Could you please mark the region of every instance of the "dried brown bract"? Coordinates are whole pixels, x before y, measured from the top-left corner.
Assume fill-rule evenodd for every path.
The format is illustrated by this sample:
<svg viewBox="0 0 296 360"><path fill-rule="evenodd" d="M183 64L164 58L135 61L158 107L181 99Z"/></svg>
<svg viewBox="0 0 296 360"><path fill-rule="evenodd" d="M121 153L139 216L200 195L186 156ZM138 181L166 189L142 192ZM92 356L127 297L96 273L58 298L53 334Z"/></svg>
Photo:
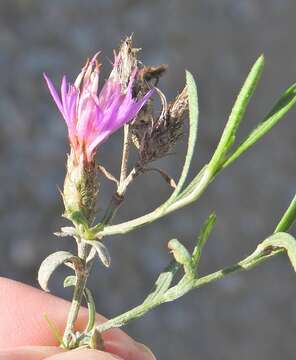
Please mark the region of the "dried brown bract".
<svg viewBox="0 0 296 360"><path fill-rule="evenodd" d="M153 113L153 107L151 102L147 103L145 107L138 115L131 127L132 133L132 138L135 145L138 149L141 164L144 165L150 162L163 157L170 153L176 143L184 133L184 120L188 111L188 97L187 90L185 87L182 92L177 96L175 100L167 104L165 96L161 91L157 89L162 105L162 109L160 114L156 116Z"/></svg>
<svg viewBox="0 0 296 360"><path fill-rule="evenodd" d="M140 49L134 48L132 46L132 36L128 36L121 44L117 54L114 50L114 57L115 59L112 74L117 81L126 87L130 79L131 73L137 69L137 54Z"/></svg>

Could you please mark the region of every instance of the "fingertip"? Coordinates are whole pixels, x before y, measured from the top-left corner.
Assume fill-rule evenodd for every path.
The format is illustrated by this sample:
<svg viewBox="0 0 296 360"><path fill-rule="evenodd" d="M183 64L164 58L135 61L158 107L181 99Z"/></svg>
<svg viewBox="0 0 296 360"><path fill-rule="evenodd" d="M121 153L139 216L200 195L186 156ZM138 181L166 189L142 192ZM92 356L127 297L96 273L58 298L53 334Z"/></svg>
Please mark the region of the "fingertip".
<svg viewBox="0 0 296 360"><path fill-rule="evenodd" d="M1 350L0 351L0 360L42 360L57 353L59 353L63 351L62 349L55 347L46 346L44 347L23 347L9 348Z"/></svg>
<svg viewBox="0 0 296 360"><path fill-rule="evenodd" d="M77 349L79 350L74 350L52 356L46 359L49 360L82 360L80 359L89 360L124 360L116 355L111 354L101 351L97 350L85 349Z"/></svg>
<svg viewBox="0 0 296 360"><path fill-rule="evenodd" d="M137 359L146 360L156 360L155 356L154 355L150 349L141 343L134 341L133 341L127 345L121 342L109 340L105 342L105 347L106 351L111 353L113 354L117 354L126 360L139 360Z"/></svg>
<svg viewBox="0 0 296 360"><path fill-rule="evenodd" d="M2 310L1 314L0 331L0 349L19 346L30 345L57 345L55 340L42 315L47 314L49 318L62 333L66 321L67 313L69 309L70 303L68 302L29 286L15 281L0 277L0 306ZM103 337L107 352L111 353L114 359L116 355L125 360L155 360L154 355L145 347L135 341L120 329L111 329L103 333ZM86 309L81 309L77 325L77 329L81 329L85 326L87 319L87 313ZM101 323L107 320L103 317L97 314L97 322ZM107 353L103 356L112 356ZM17 301L11 301L12 298Z"/></svg>
<svg viewBox="0 0 296 360"><path fill-rule="evenodd" d="M0 334L0 348L6 348L15 346L34 345L57 345L57 344L44 318L44 314L47 314L49 318L62 333L65 325L70 305L70 303L64 300L27 285L6 278L0 277L0 303L1 311ZM112 329L103 335L105 341L109 339L123 342L128 346L133 340L120 329ZM79 331L84 328L87 322L87 310L82 307L76 324ZM102 316L97 314L97 322L101 323L107 320ZM17 301L10 301L13 297Z"/></svg>
<svg viewBox="0 0 296 360"><path fill-rule="evenodd" d="M136 345L141 353L145 354L145 356L144 358L148 360L156 360L156 358L154 354L153 353L150 348L149 348L144 344L139 342L135 342L136 344Z"/></svg>

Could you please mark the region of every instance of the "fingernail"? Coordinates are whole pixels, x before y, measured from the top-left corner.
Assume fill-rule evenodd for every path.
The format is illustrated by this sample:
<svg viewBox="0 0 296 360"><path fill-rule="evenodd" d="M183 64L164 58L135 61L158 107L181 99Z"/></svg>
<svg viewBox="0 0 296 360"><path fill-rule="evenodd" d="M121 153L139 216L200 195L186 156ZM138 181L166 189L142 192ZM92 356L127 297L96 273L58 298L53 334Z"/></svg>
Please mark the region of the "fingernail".
<svg viewBox="0 0 296 360"><path fill-rule="evenodd" d="M136 346L141 352L146 354L147 356L147 360L149 359L152 360L156 360L156 358L152 352L147 346L142 343L138 342L135 342Z"/></svg>

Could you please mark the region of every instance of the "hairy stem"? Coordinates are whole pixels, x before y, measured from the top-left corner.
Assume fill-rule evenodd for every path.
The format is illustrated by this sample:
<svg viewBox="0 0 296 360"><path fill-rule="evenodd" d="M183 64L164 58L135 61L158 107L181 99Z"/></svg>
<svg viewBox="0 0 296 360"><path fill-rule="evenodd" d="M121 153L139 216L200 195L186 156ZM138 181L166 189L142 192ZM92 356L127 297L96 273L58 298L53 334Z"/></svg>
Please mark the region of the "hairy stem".
<svg viewBox="0 0 296 360"><path fill-rule="evenodd" d="M130 125L126 124L124 126L124 130L123 149L121 167L120 178L119 183L122 184L127 176L128 167L129 147L130 136L129 133L129 126Z"/></svg>
<svg viewBox="0 0 296 360"><path fill-rule="evenodd" d="M185 274L178 284L164 291L159 291L153 296L149 295L142 304L104 323L97 326L96 329L99 333L106 331L111 328L124 326L129 322L144 315L149 311L165 302L169 302L181 297L191 290L198 288L207 284L221 279L228 275L241 271L245 271L249 270L274 256L287 252L289 257L289 247L284 248L273 246L269 243L266 249L262 252L262 247L259 251L260 244L253 253L241 261L233 265L217 271L211 274L199 278L198 276L193 277L193 278ZM295 195L290 204L274 230L274 234L288 231L294 222L296 213L296 197ZM155 284L159 286L160 276ZM174 262L171 266L176 265L181 265ZM194 268L197 264L193 264ZM211 227L207 229L210 231ZM170 284L172 280L170 277ZM163 276L164 272L160 275Z"/></svg>
<svg viewBox="0 0 296 360"><path fill-rule="evenodd" d="M98 229L102 229L107 225L111 223L113 219L121 205L123 201L128 187L133 180L141 173L142 169L139 165L136 165L126 177L124 181L123 182L118 184L118 186L117 190L113 195L109 204L108 208L107 208L103 217L98 226L93 229L94 232L96 232L98 227Z"/></svg>
<svg viewBox="0 0 296 360"><path fill-rule="evenodd" d="M153 211L147 214L126 222L115 225L107 226L102 230L101 227L98 227L98 235L104 236L108 236L118 234L124 234L134 230L142 226L155 221L162 217L183 207L197 200L203 193L212 180L213 176L210 170L206 168L206 169L201 172L199 181L196 183L194 189L190 193L186 194L175 202L167 206L165 203ZM96 227L92 230L96 231Z"/></svg>
<svg viewBox="0 0 296 360"><path fill-rule="evenodd" d="M78 242L78 255L82 261L82 265L75 268L76 278L76 282L73 294L73 296L70 308L64 333L63 342L67 348L71 348L71 341L72 341L75 328L75 323L77 319L82 300L84 291L86 284L90 268L88 270L85 265L85 261L87 256L88 250L86 244L82 242Z"/></svg>
<svg viewBox="0 0 296 360"><path fill-rule="evenodd" d="M197 279L190 279L185 275L180 282L161 295L148 302L144 302L140 305L108 321L97 326L96 329L101 333L110 329L111 328L120 327L125 325L131 321L140 317L141 317L149 311L164 303L173 301L181 297L193 289L201 287L207 284L221 279L230 274L236 273L236 272L249 270L254 267L265 261L271 257L285 252L281 249L264 254L256 255L251 255L245 259L234 265L217 271L213 273Z"/></svg>

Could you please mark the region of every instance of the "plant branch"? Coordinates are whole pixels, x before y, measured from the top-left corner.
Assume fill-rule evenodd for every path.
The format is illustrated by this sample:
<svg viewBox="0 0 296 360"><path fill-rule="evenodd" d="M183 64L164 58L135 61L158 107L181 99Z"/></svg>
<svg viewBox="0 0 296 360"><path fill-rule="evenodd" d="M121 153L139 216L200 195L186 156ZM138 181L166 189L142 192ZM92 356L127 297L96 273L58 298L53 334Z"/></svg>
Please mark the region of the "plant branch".
<svg viewBox="0 0 296 360"><path fill-rule="evenodd" d="M127 176L128 167L129 149L130 135L129 128L129 124L125 124L124 127L124 132L123 147L122 158L121 167L119 184L121 185L125 180Z"/></svg>
<svg viewBox="0 0 296 360"><path fill-rule="evenodd" d="M221 279L228 275L238 272L249 270L272 257L283 253L285 249L280 249L262 254L255 254L255 252L245 259L238 263L197 279L190 279L186 274L179 283L151 301L147 302L145 301L140 305L96 327L97 331L102 332L109 330L111 328L124 326L131 321L145 315L147 312L164 303L173 301L183 296L190 291Z"/></svg>
<svg viewBox="0 0 296 360"><path fill-rule="evenodd" d="M74 334L74 329L75 323L77 319L83 296L89 272L85 266L85 262L87 255L87 245L83 242L77 240L78 248L78 255L81 260L80 266L75 266L76 281L71 304L68 316L63 338L63 342L68 350L76 345Z"/></svg>
<svg viewBox="0 0 296 360"><path fill-rule="evenodd" d="M214 179L218 173L232 163L242 154L250 148L280 121L284 116L296 103L296 83L287 89L273 107L266 117L238 148L231 155L227 155L234 142L236 133L241 122L247 106L259 80L264 64L264 58L261 56L254 65L235 103L225 129L215 152L209 163L200 171L184 190L182 189L188 174L195 146L198 123L198 115L197 92L193 78L190 73L186 73L189 101L190 129L187 153L183 169L177 187L169 199L163 204L151 212L135 219L123 223L102 228L100 224L92 229L94 235L97 231L99 236L104 236L127 233L156 220L197 200L207 187Z"/></svg>
<svg viewBox="0 0 296 360"><path fill-rule="evenodd" d="M285 233L292 225L296 217L296 196L294 196L288 208L285 212L275 229L274 234L257 246L256 250L249 256L236 264L217 271L211 274L199 278L196 269L201 251L211 232L215 221L215 215L211 214L203 226L192 254L192 258L188 261L184 255L184 246L180 243L175 248L176 254L174 253L175 260L164 272L160 274L155 284L155 290L146 298L142 304L124 313L97 326L96 330L101 333L111 328L124 326L129 322L146 314L147 312L164 303L176 300L190 291L221 279L228 275L238 272L249 270L266 261L270 258L286 252L296 272L296 240L290 235ZM178 284L170 288L174 276L180 268L181 264L183 265L185 274ZM189 265L192 267L190 272L186 271Z"/></svg>
<svg viewBox="0 0 296 360"><path fill-rule="evenodd" d="M205 167L202 171L199 177L199 182L195 186L192 192L188 194L183 198L179 198L173 203L167 206L165 203L153 211L147 214L132 220L122 223L115 225L107 226L102 229L102 227L95 227L91 230L94 232L98 231L98 236L108 236L118 234L124 234L134 230L146 224L151 223L172 212L192 203L198 199L203 193L212 180L213 176L209 168Z"/></svg>

